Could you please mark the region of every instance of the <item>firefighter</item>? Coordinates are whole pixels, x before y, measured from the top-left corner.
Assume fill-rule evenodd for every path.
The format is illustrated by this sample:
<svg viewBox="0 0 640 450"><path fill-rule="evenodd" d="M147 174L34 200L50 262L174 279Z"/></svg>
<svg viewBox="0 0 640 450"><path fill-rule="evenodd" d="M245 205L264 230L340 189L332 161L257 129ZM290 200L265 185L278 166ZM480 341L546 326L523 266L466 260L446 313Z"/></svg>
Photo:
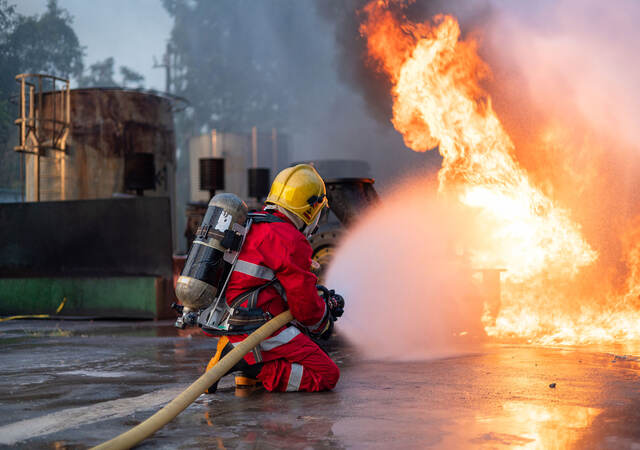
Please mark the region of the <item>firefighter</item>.
<svg viewBox="0 0 640 450"><path fill-rule="evenodd" d="M253 223L243 245L226 290L227 305L247 311L248 317L275 316L289 308L296 322L282 328L244 357L230 372L242 371L245 376L258 379L267 391L320 391L334 389L339 377L339 369L326 353L309 337L329 337L333 327L333 321L342 314L344 305L342 298L326 290L321 298L316 287L317 277L310 272L312 249L306 238L315 231L322 210L327 204L325 183L315 169L305 163L281 171L274 180L263 211L254 217ZM216 354L209 363L208 370L236 344L246 338L249 334L231 334L219 338ZM208 391L214 393L217 387L216 382Z"/></svg>

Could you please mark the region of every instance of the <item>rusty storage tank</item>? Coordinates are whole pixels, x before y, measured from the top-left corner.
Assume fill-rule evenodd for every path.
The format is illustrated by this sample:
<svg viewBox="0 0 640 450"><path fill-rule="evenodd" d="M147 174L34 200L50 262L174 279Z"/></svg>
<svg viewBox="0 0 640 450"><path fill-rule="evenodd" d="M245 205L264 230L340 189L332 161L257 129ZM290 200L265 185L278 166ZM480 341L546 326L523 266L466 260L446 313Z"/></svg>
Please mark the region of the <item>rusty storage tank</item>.
<svg viewBox="0 0 640 450"><path fill-rule="evenodd" d="M49 151L40 159L40 200L71 200L109 198L118 193L135 192L138 181L148 186L150 178L154 187L144 195L169 196L174 205L175 161L175 140L171 99L154 93L116 88L88 88L70 90L71 125L65 152ZM125 167L141 167L134 162L141 160L147 162L141 166L154 173L137 174L143 180L135 180L132 186L125 186L125 178L131 179L130 173L125 176ZM141 158L133 156L139 153L153 155L153 157ZM44 107L46 113L48 96L44 95Z"/></svg>

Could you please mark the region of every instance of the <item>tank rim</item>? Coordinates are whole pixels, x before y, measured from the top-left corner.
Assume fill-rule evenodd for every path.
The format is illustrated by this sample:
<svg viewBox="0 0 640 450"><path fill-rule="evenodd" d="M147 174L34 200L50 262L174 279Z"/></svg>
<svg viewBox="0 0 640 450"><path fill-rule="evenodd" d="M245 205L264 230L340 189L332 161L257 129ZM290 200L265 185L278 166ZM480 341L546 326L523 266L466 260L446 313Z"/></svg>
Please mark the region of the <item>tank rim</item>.
<svg viewBox="0 0 640 450"><path fill-rule="evenodd" d="M167 92L159 91L154 89L136 88L131 88L116 86L107 86L103 87L99 86L91 87L79 87L70 89L70 92L97 91L117 91L131 93L136 93L150 96L154 96L165 100L171 103L172 112L181 112L190 106L190 102L185 98Z"/></svg>

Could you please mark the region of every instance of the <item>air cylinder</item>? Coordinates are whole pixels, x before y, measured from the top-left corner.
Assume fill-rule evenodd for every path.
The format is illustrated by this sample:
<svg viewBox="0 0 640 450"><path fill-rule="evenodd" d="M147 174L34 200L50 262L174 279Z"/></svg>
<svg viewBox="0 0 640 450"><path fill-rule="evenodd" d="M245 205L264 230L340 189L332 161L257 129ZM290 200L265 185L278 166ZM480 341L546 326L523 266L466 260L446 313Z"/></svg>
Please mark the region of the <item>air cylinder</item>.
<svg viewBox="0 0 640 450"><path fill-rule="evenodd" d="M230 272L235 256L240 249L245 230L248 211L247 205L236 195L228 193L215 195L210 201L202 223L198 229L194 240L189 252L185 266L176 284L176 295L184 307L189 310L195 311L206 308L214 301Z"/></svg>

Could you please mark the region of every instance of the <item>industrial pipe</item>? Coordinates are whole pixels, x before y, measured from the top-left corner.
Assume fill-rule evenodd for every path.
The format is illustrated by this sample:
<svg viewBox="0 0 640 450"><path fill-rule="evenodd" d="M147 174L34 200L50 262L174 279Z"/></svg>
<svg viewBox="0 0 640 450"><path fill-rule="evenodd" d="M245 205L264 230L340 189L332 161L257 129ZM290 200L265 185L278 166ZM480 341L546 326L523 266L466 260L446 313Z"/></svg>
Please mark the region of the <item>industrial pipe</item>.
<svg viewBox="0 0 640 450"><path fill-rule="evenodd" d="M211 386L223 376L240 360L253 349L279 329L294 319L291 312L287 310L275 317L252 333L243 341L235 345L233 350L224 357L211 369L200 377L184 391L168 404L149 418L130 430L98 446L93 449L129 449L150 436L173 419Z"/></svg>

